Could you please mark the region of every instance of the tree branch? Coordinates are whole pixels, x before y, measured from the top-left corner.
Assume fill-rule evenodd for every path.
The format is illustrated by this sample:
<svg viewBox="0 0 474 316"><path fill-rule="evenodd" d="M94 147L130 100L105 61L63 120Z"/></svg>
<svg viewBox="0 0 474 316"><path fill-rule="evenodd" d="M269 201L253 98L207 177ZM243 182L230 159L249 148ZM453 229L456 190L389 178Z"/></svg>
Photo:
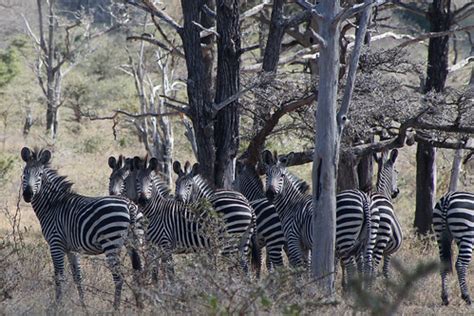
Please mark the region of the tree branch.
<svg viewBox="0 0 474 316"><path fill-rule="evenodd" d="M143 10L157 17L166 23L174 29L179 33L182 29L182 25L181 27L174 19L164 12L157 7L156 6L152 1L148 0L144 0L140 1L141 3L136 2L138 1L132 0L127 0L126 3L127 3L138 8Z"/></svg>
<svg viewBox="0 0 474 316"><path fill-rule="evenodd" d="M136 41L138 40L147 42L157 46L174 55L184 58L184 53L180 51L176 48L170 48L163 43L151 37L145 36L141 35L143 36L129 36L125 39L131 41Z"/></svg>
<svg viewBox="0 0 474 316"><path fill-rule="evenodd" d="M364 10L368 6L374 6L372 5L378 6L383 4L387 2L387 0L371 0L367 1L362 2L364 3L354 5L351 7L347 8L339 13L334 19L332 23L334 25L354 16L355 15Z"/></svg>
<svg viewBox="0 0 474 316"><path fill-rule="evenodd" d="M469 2L465 4L465 5L458 9L453 12L454 21L455 19L457 23L458 21L459 23L458 18L461 16L463 16L474 8L470 8L473 7L474 7L474 2Z"/></svg>
<svg viewBox="0 0 474 316"><path fill-rule="evenodd" d="M317 99L317 95L318 94L314 93L302 99L296 101L290 102L284 105L272 114L270 118L266 122L262 129L253 137L249 144L245 153L244 154L246 159L249 164L254 165L259 161L260 150L263 146L267 136L272 132L274 128L278 123L281 118L286 114L295 110L301 107L309 104L313 102Z"/></svg>
<svg viewBox="0 0 474 316"><path fill-rule="evenodd" d="M121 110L115 110L113 115L105 116L99 116L93 115L89 113L81 113L83 116L88 118L92 121L97 120L114 120L120 115L124 115L128 117L136 118L149 117L153 117L174 116L178 116L183 114L180 112L176 112L154 113L143 113L137 114L128 112Z"/></svg>
<svg viewBox="0 0 474 316"><path fill-rule="evenodd" d="M474 29L474 25L467 25L469 26L460 27L452 30L440 32L431 32L425 33L413 39L404 42L396 46L397 47L404 47L409 45L426 39L445 36L450 35L456 32L465 31L469 30Z"/></svg>
<svg viewBox="0 0 474 316"><path fill-rule="evenodd" d="M391 2L397 6L398 6L410 12L418 15L424 17L426 17L426 12L414 6L407 4L402 3L400 0L392 0Z"/></svg>
<svg viewBox="0 0 474 316"><path fill-rule="evenodd" d="M347 78L346 84L342 101L340 109L337 115L337 121L339 132L339 137L341 136L344 127L347 121L347 113L349 109L350 104L354 88L359 60L361 48L363 44L367 29L371 14L372 5L373 5L371 0L367 0L363 3L368 5L364 6L364 10L360 19L360 23L356 34L355 45L351 55L351 60Z"/></svg>

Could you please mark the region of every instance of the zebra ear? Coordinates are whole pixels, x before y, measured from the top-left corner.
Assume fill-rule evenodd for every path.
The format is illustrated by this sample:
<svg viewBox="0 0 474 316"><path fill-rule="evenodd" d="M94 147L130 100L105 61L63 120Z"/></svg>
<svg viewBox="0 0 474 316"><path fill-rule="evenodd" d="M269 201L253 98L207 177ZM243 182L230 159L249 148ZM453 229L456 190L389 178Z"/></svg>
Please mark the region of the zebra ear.
<svg viewBox="0 0 474 316"><path fill-rule="evenodd" d="M132 166L133 169L139 170L140 168L140 158L137 156L136 155L133 159Z"/></svg>
<svg viewBox="0 0 474 316"><path fill-rule="evenodd" d="M279 162L283 167L287 167L290 164L294 157L294 152L290 152L289 154L280 158L279 157Z"/></svg>
<svg viewBox="0 0 474 316"><path fill-rule="evenodd" d="M176 160L176 161L173 162L173 171L179 176L181 176L183 173L183 171L182 171L180 162Z"/></svg>
<svg viewBox="0 0 474 316"><path fill-rule="evenodd" d="M192 177L193 177L199 174L199 163L195 163L192 168L191 173L190 173Z"/></svg>
<svg viewBox="0 0 474 316"><path fill-rule="evenodd" d="M267 165L273 165L275 163L274 160L272 153L268 150L264 150L262 154L263 163Z"/></svg>
<svg viewBox="0 0 474 316"><path fill-rule="evenodd" d="M27 147L23 147L21 151L21 159L22 157L23 161L28 162L30 160L31 156L31 150Z"/></svg>
<svg viewBox="0 0 474 316"><path fill-rule="evenodd" d="M189 174L192 170L191 169L191 163L188 161L186 161L184 167L184 172L185 174Z"/></svg>
<svg viewBox="0 0 474 316"><path fill-rule="evenodd" d="M390 154L390 161L393 163L391 164L395 163L396 160L398 155L398 151L397 149L393 149Z"/></svg>
<svg viewBox="0 0 474 316"><path fill-rule="evenodd" d="M42 151L40 156L39 158L39 162L41 162L43 164L47 164L49 161L51 157L51 153L50 151L46 149L47 150Z"/></svg>
<svg viewBox="0 0 474 316"><path fill-rule="evenodd" d="M153 171L157 171L158 167L158 160L154 157L152 158L151 158L149 162L148 169Z"/></svg>
<svg viewBox="0 0 474 316"><path fill-rule="evenodd" d="M117 162L115 157L114 156L110 156L108 159L108 164L111 169L115 170L117 166Z"/></svg>
<svg viewBox="0 0 474 316"><path fill-rule="evenodd" d="M117 165L119 167L123 167L123 161L124 163L123 159L123 156L121 155L119 155L119 157Z"/></svg>

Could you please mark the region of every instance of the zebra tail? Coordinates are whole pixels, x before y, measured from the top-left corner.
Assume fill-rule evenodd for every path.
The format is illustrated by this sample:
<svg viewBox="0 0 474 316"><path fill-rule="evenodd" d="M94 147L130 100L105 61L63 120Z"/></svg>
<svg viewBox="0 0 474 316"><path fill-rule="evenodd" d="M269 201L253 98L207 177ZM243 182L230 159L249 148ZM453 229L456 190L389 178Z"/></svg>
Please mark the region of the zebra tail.
<svg viewBox="0 0 474 316"><path fill-rule="evenodd" d="M445 228L442 233L440 241L440 257L442 266L441 269L446 272L451 273L453 269L452 264L452 251L451 247L452 241L452 237L448 229L447 222Z"/></svg>
<svg viewBox="0 0 474 316"><path fill-rule="evenodd" d="M376 232L373 232L372 213L371 214L370 201L366 195L363 202L363 211L365 220L365 224L366 236L365 245L363 245L364 252L364 256L363 265L366 265L364 273L365 272L370 274L372 271L372 253L373 249L372 244L372 235Z"/></svg>
<svg viewBox="0 0 474 316"><path fill-rule="evenodd" d="M257 278L260 278L261 269L262 265L262 252L260 248L258 243L256 230L255 229L251 236L250 244L251 250L251 265L253 270L255 271Z"/></svg>

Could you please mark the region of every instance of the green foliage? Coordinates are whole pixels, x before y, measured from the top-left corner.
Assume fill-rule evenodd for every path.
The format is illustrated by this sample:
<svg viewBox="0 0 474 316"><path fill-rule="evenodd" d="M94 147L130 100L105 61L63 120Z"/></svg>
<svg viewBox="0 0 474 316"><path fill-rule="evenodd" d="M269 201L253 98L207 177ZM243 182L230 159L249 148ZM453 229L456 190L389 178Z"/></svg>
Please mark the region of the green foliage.
<svg viewBox="0 0 474 316"><path fill-rule="evenodd" d="M3 153L0 157L0 185L3 185L4 182L8 180L8 176L9 172L13 169L14 157L9 155L4 155Z"/></svg>
<svg viewBox="0 0 474 316"><path fill-rule="evenodd" d="M10 45L6 50L0 52L0 88L6 85L18 74L19 70L19 54L18 49L14 46Z"/></svg>
<svg viewBox="0 0 474 316"><path fill-rule="evenodd" d="M83 143L83 152L93 154L91 153L95 153L99 152L102 148L103 143L103 139L97 136L91 136L93 137L86 138Z"/></svg>

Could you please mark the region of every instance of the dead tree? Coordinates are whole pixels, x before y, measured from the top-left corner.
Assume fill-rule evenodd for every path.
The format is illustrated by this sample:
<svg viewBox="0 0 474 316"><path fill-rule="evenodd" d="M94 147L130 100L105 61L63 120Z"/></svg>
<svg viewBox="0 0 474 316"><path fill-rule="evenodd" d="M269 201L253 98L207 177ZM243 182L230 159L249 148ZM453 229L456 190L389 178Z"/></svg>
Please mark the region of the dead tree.
<svg viewBox="0 0 474 316"><path fill-rule="evenodd" d="M23 17L29 34L33 41L36 51L36 60L34 70L39 84L46 99L46 130L52 139L56 139L58 130L59 119L58 118L58 110L63 103L62 96L62 82L64 78L81 60L80 55L85 54L89 51L88 45L92 39L96 38L116 28L112 27L96 32L92 32L92 28L91 21L79 11L75 12L72 20L66 21L64 26L56 12L56 4L54 0L46 1L47 6L46 11L43 7L44 0L37 0L38 26L39 24L37 36L30 26L29 22Z"/></svg>

